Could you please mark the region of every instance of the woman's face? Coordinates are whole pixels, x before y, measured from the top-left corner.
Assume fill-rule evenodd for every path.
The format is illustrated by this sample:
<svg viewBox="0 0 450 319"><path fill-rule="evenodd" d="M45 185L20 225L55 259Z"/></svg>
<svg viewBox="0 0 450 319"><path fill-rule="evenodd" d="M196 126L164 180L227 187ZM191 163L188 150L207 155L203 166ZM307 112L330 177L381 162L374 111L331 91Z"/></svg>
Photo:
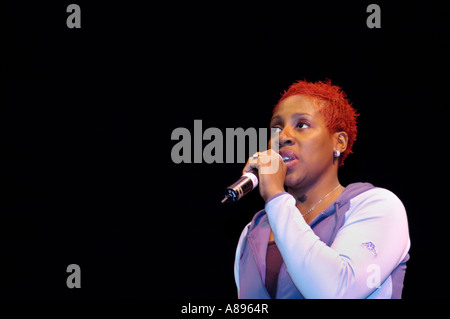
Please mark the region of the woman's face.
<svg viewBox="0 0 450 319"><path fill-rule="evenodd" d="M279 133L279 152L287 166L285 185L291 188L300 188L309 186L317 182L325 174L332 173L336 174L336 168L333 164L336 137L327 129L323 115L318 110L319 107L311 97L300 95L294 95L285 99L279 103L273 115L270 123L270 127ZM271 141L272 144L276 141Z"/></svg>

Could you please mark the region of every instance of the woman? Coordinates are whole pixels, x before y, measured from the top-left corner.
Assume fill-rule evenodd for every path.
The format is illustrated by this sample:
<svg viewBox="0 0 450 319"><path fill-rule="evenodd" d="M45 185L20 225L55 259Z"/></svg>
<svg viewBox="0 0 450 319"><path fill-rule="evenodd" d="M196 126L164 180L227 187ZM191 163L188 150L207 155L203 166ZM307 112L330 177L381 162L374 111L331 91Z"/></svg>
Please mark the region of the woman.
<svg viewBox="0 0 450 319"><path fill-rule="evenodd" d="M235 277L239 298L401 298L403 283L410 244L406 211L400 200L391 191L375 187L368 183L355 183L344 187L339 182L338 169L351 151L357 134L356 121L357 115L341 89L329 81L313 83L300 81L295 83L284 93L274 109L270 127L279 133L278 140L271 140L271 147L278 146L279 154L272 150L256 153L247 163L243 170L244 173L257 168L259 173L259 191L265 202L264 210L259 211L244 229L238 243L235 262ZM276 160L279 168L276 172L264 174L262 168Z"/></svg>

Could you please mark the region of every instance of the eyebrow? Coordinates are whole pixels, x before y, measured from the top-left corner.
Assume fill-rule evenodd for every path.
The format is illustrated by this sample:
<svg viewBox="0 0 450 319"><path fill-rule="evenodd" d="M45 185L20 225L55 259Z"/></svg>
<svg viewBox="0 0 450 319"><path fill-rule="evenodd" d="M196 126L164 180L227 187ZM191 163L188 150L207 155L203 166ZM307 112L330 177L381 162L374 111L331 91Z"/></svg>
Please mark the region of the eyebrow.
<svg viewBox="0 0 450 319"><path fill-rule="evenodd" d="M297 118L302 116L306 116L304 115L311 117L311 114L307 113L296 113L291 117ZM274 121L277 121L282 119L282 117L278 115L276 116L271 118L270 124L271 123Z"/></svg>

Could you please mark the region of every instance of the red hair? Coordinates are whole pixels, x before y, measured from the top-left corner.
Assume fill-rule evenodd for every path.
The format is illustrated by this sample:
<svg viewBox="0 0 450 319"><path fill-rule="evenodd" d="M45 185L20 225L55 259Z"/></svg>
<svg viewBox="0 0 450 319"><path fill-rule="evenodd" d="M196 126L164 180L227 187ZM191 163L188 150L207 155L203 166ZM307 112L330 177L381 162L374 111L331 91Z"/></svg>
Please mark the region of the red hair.
<svg viewBox="0 0 450 319"><path fill-rule="evenodd" d="M342 131L346 132L348 136L348 142L346 150L341 154L340 165L341 167L345 159L352 152L352 148L357 136L357 128L356 119L359 115L353 107L351 103L348 99L344 91L338 86L331 84L331 80L327 79L325 82L319 81L314 83L305 81L298 81L294 83L285 91L275 107L274 111L281 101L292 95L305 95L316 99L319 103L319 112L323 115L328 129L331 133Z"/></svg>

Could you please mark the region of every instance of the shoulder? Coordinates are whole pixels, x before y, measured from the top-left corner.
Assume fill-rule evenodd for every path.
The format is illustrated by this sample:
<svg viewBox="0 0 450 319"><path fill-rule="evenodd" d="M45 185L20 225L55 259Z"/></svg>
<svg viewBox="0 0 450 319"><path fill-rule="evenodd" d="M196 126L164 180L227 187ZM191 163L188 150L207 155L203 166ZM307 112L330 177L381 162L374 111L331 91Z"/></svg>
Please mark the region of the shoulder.
<svg viewBox="0 0 450 319"><path fill-rule="evenodd" d="M379 187L374 187L353 197L350 201L350 207L347 213L348 217L355 215L363 215L367 218L372 217L405 218L406 216L406 210L401 200L391 191L387 189Z"/></svg>
<svg viewBox="0 0 450 319"><path fill-rule="evenodd" d="M350 200L352 206L366 204L379 204L383 203L386 204L399 205L403 206L401 200L391 191L387 189L379 187L374 187L370 189L357 195Z"/></svg>

